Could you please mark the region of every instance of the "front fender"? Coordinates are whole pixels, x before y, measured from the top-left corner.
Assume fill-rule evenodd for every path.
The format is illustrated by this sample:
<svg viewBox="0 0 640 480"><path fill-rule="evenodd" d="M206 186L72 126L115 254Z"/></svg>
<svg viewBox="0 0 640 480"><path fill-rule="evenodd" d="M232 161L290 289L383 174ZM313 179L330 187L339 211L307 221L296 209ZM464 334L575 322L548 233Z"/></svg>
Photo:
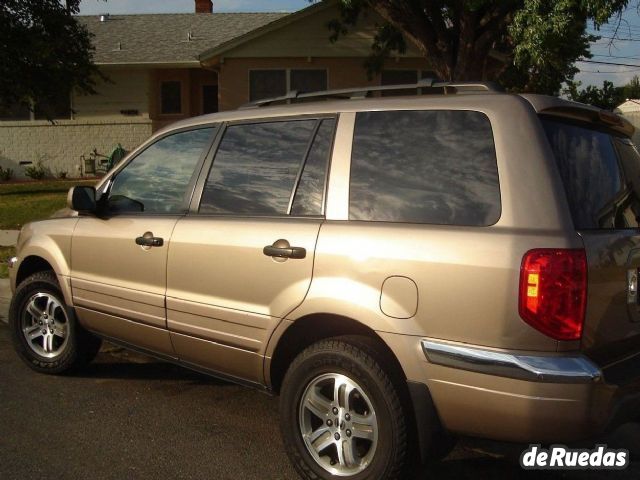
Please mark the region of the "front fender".
<svg viewBox="0 0 640 480"><path fill-rule="evenodd" d="M29 267L31 263L35 258L43 260L49 264L57 276L65 301L68 305L72 306L72 299L70 281L70 270L71 244L73 232L79 218L58 218L29 223L23 227L19 237L16 249L17 262L10 272L10 280L12 291L15 291L17 281Z"/></svg>

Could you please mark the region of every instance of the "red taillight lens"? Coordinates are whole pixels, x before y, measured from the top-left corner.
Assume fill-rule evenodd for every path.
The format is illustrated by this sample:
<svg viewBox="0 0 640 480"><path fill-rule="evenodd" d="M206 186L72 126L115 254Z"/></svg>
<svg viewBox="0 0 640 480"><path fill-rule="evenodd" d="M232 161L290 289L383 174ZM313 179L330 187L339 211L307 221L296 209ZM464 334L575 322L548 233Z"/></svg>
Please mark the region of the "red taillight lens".
<svg viewBox="0 0 640 480"><path fill-rule="evenodd" d="M541 332L557 340L580 340L585 316L587 288L587 264L584 249L535 249L527 252L523 257L520 276L519 309L520 316L529 324Z"/></svg>

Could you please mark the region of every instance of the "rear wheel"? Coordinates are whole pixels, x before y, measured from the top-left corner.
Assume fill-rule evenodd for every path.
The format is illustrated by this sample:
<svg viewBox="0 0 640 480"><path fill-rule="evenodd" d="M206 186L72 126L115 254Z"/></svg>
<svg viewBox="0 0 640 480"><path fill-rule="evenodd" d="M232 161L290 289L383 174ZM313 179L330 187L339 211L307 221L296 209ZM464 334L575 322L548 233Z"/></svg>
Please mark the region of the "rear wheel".
<svg viewBox="0 0 640 480"><path fill-rule="evenodd" d="M405 415L398 392L373 351L356 342L338 338L320 341L303 351L293 362L286 375L282 387L280 404L283 436L287 451L298 472L306 479L352 478L357 479L398 479L403 471L407 448Z"/></svg>
<svg viewBox="0 0 640 480"><path fill-rule="evenodd" d="M77 323L73 310L66 305L54 273L50 271L34 273L17 287L10 306L9 322L14 348L21 358L34 370L45 373L62 373L86 365L96 356L101 344L101 340L83 329Z"/></svg>

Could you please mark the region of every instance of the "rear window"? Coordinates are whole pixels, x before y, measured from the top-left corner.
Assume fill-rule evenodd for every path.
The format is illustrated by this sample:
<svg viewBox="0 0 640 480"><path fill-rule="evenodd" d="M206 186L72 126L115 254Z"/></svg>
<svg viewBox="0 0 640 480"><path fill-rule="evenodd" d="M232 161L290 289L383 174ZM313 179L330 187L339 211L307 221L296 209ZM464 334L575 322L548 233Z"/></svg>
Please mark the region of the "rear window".
<svg viewBox="0 0 640 480"><path fill-rule="evenodd" d="M565 189L575 228L580 229L598 229L617 228L616 219L620 203L625 195L622 171L614 143L618 140L607 132L549 118L542 117L542 122L554 154Z"/></svg>
<svg viewBox="0 0 640 480"><path fill-rule="evenodd" d="M474 226L487 226L496 223L500 216L501 204L495 148L490 121L483 113L472 111L385 111L357 113L351 163L349 219L356 220Z"/></svg>

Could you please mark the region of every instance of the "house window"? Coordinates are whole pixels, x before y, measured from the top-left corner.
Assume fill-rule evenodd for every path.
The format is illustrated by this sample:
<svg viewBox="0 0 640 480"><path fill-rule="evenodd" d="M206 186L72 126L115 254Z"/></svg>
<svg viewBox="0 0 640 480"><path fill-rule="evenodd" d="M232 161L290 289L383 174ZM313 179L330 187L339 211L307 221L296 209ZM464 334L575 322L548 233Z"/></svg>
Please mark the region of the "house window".
<svg viewBox="0 0 640 480"><path fill-rule="evenodd" d="M161 83L160 94L161 114L182 114L181 81L165 81Z"/></svg>
<svg viewBox="0 0 640 480"><path fill-rule="evenodd" d="M290 70L290 90L294 90L303 93L322 91L327 90L327 70L305 70Z"/></svg>
<svg viewBox="0 0 640 480"><path fill-rule="evenodd" d="M218 85L204 85L202 88L202 113L205 114L218 112Z"/></svg>
<svg viewBox="0 0 640 480"><path fill-rule="evenodd" d="M279 97L284 95L289 91L295 90L304 93L327 90L327 71L323 69L282 69L278 70L250 70L250 101L255 101L267 98Z"/></svg>
<svg viewBox="0 0 640 480"><path fill-rule="evenodd" d="M432 78L435 82L438 80L434 71L423 71L411 69L396 69L394 70L384 70L381 74L381 86L390 85L415 84L420 79ZM391 96L414 95L417 93L440 93L438 92L430 92L429 89L424 89L422 92L411 89L406 90L398 90L382 92L382 96Z"/></svg>
<svg viewBox="0 0 640 480"><path fill-rule="evenodd" d="M286 70L252 70L250 73L250 101L254 101L268 98L281 96L285 94L287 90L287 74Z"/></svg>

